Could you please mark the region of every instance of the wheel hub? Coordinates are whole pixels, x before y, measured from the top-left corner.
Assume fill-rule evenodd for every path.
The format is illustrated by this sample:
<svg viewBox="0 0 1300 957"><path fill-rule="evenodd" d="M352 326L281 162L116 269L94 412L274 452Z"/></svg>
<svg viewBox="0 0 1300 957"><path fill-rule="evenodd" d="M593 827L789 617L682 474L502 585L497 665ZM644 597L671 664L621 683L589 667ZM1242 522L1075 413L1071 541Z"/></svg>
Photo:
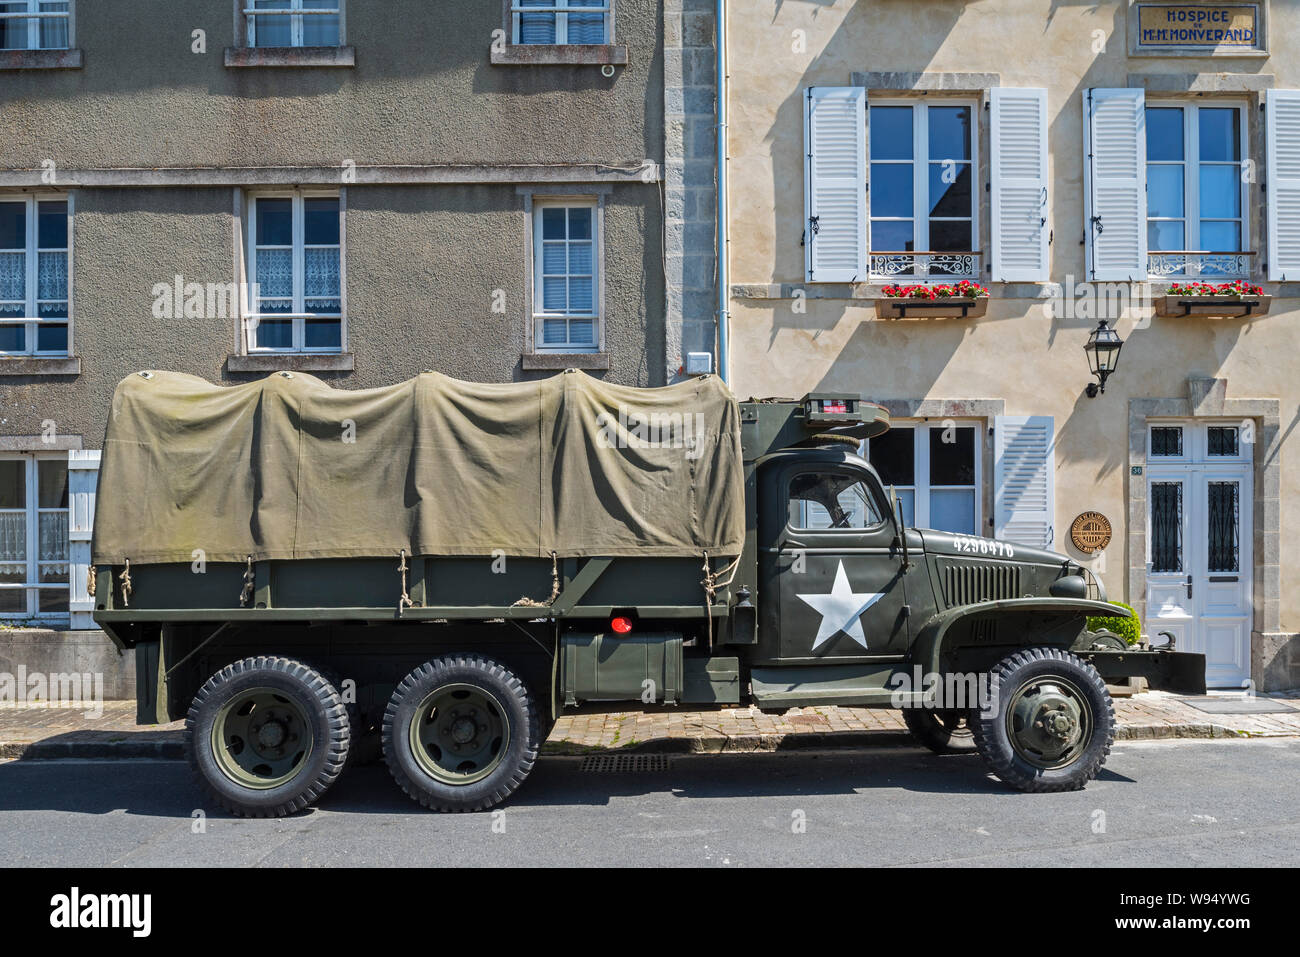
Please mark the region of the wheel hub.
<svg viewBox="0 0 1300 957"><path fill-rule="evenodd" d="M220 710L212 730L212 753L222 772L237 784L255 789L267 789L286 783L305 766L313 747L313 735L307 712L298 704L277 690L266 688L255 688L236 695Z"/></svg>
<svg viewBox="0 0 1300 957"><path fill-rule="evenodd" d="M1081 694L1069 682L1051 677L1032 680L1018 692L1008 712L1012 744L1017 753L1034 765L1045 768L1058 767L1070 763L1086 743L1090 723Z"/></svg>
<svg viewBox="0 0 1300 957"><path fill-rule="evenodd" d="M504 710L493 695L477 685L458 683L439 688L429 694L417 708L410 727L411 748L417 761L430 776L444 783L460 785L472 783L487 776L500 765L509 744L510 733Z"/></svg>
<svg viewBox="0 0 1300 957"><path fill-rule="evenodd" d="M254 725L257 737L257 742L263 750L279 750L288 736L288 730L286 724L277 719L269 719L259 725Z"/></svg>

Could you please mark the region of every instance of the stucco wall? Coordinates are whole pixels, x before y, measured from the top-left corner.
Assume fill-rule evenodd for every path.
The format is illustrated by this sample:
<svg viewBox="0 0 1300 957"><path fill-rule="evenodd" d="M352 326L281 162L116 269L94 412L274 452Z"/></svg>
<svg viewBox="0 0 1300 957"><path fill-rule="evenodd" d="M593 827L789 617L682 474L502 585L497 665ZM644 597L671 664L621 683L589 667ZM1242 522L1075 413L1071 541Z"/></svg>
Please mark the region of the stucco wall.
<svg viewBox="0 0 1300 957"><path fill-rule="evenodd" d="M0 101L5 136L0 162L6 167L36 167L49 158L62 168L257 165L421 164L594 162L637 166L647 158L663 163L661 15L660 0L624 0L616 5L616 38L629 48L629 64L606 79L595 66L506 66L490 64L492 32L505 27L501 0L448 4L417 0L346 0L346 42L357 52L354 68L227 68L222 51L234 43L233 0L85 0L77 4L76 45L85 53L82 70L6 71ZM191 53L195 29L206 30L206 54Z"/></svg>
<svg viewBox="0 0 1300 957"><path fill-rule="evenodd" d="M432 369L467 380L500 381L551 374L523 371L527 215L515 186L348 187L346 195L346 250L349 349L355 356L354 372L317 374L347 389L379 386ZM236 343L236 318L160 319L153 316L153 287L181 274L187 283L226 283L234 278L234 193L229 187L204 189L85 189L75 191L74 260L74 352L82 358L82 373L74 377L6 377L0 381L0 435L38 435L45 419L53 419L60 434L81 435L86 448L99 448L112 389L121 377L143 368L166 368L220 381L247 381L253 374L230 374L225 364ZM611 361L606 377L628 384L651 385L664 383L662 228L657 184L615 185L605 201L606 345ZM493 313L493 293L502 289L506 312Z"/></svg>
<svg viewBox="0 0 1300 957"><path fill-rule="evenodd" d="M1127 597L1130 548L1125 519L1128 466L1128 400L1133 397L1185 397L1188 377L1226 378L1229 398L1280 398L1280 443L1266 455L1280 463L1280 491L1256 487L1256 496L1280 494L1281 513L1262 548L1283 566L1281 595L1256 594L1279 602L1282 631L1300 627L1300 543L1300 440L1294 437L1300 394L1295 358L1300 341L1300 289L1273 284L1272 315L1254 320L1123 320L1118 329L1126 341L1118 372L1098 399L1083 396L1089 376L1082 346L1096 319L1049 319L1034 289L993 285L988 316L977 320L878 321L871 302L841 290L809 288L806 304L788 297L803 284L803 170L802 89L812 85L849 85L855 72L1000 73L1000 85L1044 87L1048 89L1053 280L1084 279L1082 97L1088 87L1128 87L1130 74L1242 74L1228 81L1248 88L1268 74L1277 88L1300 88L1300 5L1274 2L1270 6L1272 55L1267 58L1129 58L1127 4L1021 0L969 3L952 0L823 0L819 2L732 0L730 7L730 156L733 386L740 395L798 395L815 388L855 390L879 398L1005 398L1009 414L1051 414L1057 426L1056 547L1068 551L1068 523L1083 509L1098 509L1111 519L1115 533L1101 573L1112 597ZM1259 161L1257 100L1251 99L1252 156ZM1256 192L1250 215L1257 236L1263 212Z"/></svg>

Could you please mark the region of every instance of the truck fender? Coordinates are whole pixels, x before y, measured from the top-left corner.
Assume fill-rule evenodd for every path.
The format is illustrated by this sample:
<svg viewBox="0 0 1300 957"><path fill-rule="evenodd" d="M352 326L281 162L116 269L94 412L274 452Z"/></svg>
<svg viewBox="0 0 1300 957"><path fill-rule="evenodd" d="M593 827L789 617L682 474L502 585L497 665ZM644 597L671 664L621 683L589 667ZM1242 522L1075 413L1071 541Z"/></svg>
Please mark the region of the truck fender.
<svg viewBox="0 0 1300 957"><path fill-rule="evenodd" d="M922 628L912 649L912 660L923 667L927 673L940 673L942 655L948 634L955 624L975 616L1058 616L1065 619L1093 616L1116 617L1133 617L1125 608L1104 602L1086 599L1033 597L988 601L953 607L933 617Z"/></svg>

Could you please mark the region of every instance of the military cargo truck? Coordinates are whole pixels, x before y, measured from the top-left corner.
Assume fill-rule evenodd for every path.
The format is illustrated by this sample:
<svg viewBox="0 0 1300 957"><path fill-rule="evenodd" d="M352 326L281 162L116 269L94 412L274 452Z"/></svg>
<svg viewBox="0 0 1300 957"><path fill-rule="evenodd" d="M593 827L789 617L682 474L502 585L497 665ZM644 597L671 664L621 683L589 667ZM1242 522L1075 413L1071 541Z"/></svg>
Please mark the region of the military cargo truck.
<svg viewBox="0 0 1300 957"><path fill-rule="evenodd" d="M902 706L908 727L931 750L977 750L998 778L1023 791L1075 790L1097 775L1112 744L1114 717L1105 682L1140 675L1156 688L1204 692L1204 657L1130 646L1112 633L1087 629L1087 616L1124 616L1085 568L1052 551L994 539L906 527L898 498L859 454L861 442L888 429L886 411L853 394L738 402L714 376L652 390L615 386L572 370L539 382L473 385L430 373L388 388L347 392L289 371L231 388L164 371L129 375L115 391L103 452L91 567L96 619L118 647L135 653L139 723L185 720L188 760L216 801L239 815L282 816L315 802L349 764L381 754L397 783L418 803L444 812L490 809L521 786L558 716L585 708L699 708L746 704L768 711L821 705Z"/></svg>

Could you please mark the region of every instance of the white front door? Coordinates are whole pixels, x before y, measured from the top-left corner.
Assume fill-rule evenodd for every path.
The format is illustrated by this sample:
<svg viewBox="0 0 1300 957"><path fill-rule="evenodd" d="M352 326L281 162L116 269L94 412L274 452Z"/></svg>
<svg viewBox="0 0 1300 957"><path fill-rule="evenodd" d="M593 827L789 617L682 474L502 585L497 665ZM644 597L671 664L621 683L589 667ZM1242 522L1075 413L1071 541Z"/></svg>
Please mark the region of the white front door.
<svg viewBox="0 0 1300 957"><path fill-rule="evenodd" d="M1146 633L1159 645L1161 631L1175 635L1178 650L1206 654L1208 688L1242 688L1249 678L1252 617L1252 464L1251 425L1200 421L1153 422L1148 429L1148 487Z"/></svg>

